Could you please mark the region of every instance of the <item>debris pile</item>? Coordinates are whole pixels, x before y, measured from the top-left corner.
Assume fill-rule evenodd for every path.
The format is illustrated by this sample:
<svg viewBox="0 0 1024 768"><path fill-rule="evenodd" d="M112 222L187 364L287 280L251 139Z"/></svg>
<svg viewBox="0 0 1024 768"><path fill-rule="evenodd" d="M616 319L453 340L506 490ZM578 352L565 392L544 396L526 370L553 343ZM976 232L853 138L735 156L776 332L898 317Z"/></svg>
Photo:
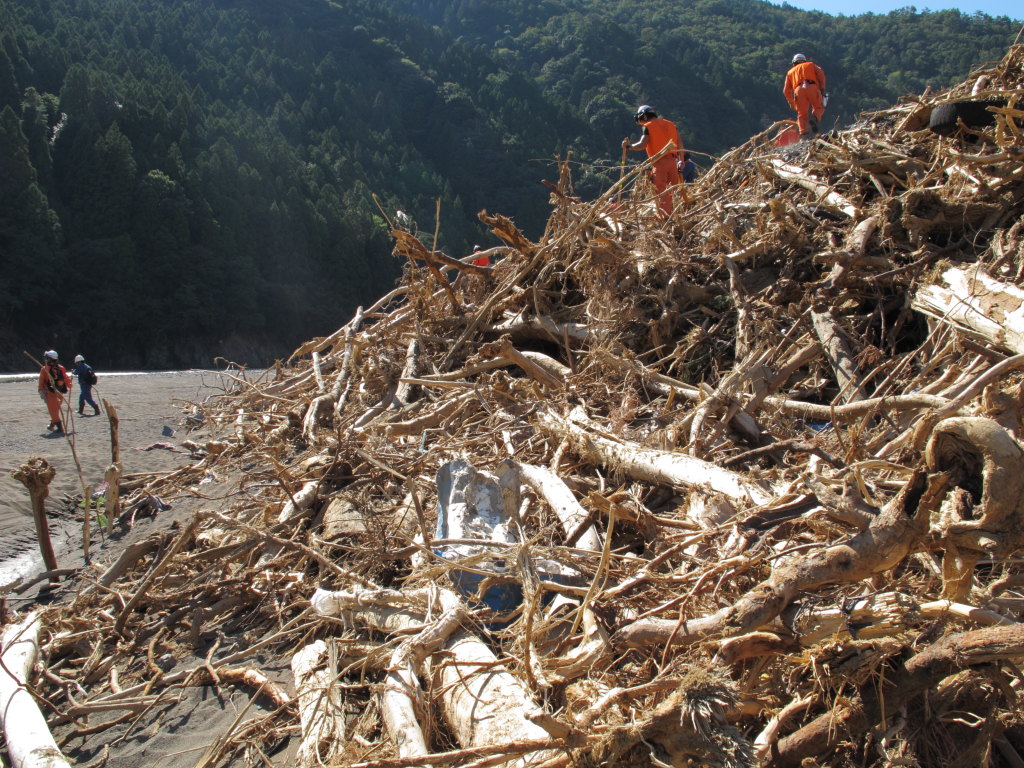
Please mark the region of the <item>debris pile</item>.
<svg viewBox="0 0 1024 768"><path fill-rule="evenodd" d="M45 673L35 682L67 751L83 750L89 734L133 728L191 685L245 686L258 703L204 754L202 765L486 766L689 765L1021 765L1024 752L1017 659L1024 656L1024 450L1020 441L1024 400L1024 108L1024 45L949 92L867 115L850 129L779 149L768 130L726 156L695 184L670 221L661 222L641 166L590 203L574 197L567 162L552 195L553 211L543 237L532 243L503 215L480 214L501 242L485 267L449 257L397 228L395 253L408 262L400 286L330 336L308 342L266 379L239 378L239 392L206 406L207 437L191 443L196 463L148 485L137 498L167 498L171 488L209 499L186 525L135 544L60 605L43 610ZM991 101L981 125L958 124L944 136L927 128L933 109L966 101ZM274 677L261 665L274 657L291 665Z"/></svg>

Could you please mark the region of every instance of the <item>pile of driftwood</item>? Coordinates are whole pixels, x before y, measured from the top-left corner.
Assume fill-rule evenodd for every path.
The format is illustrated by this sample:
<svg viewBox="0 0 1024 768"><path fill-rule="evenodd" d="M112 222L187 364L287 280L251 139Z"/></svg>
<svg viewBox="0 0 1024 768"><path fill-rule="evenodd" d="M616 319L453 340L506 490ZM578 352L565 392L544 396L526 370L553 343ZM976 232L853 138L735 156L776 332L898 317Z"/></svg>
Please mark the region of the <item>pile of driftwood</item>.
<svg viewBox="0 0 1024 768"><path fill-rule="evenodd" d="M146 486L146 499L189 489L204 499L203 478L235 478L185 524L129 548L104 571L87 574L69 600L7 629L42 630L43 673L29 678L68 750L87 734L135 722L187 685L243 686L264 703L209 748L198 765L400 766L575 765L1024 765L1020 659L1024 656L1024 450L1021 441L1024 367L1024 45L954 90L868 115L853 128L779 150L769 130L723 158L693 187L670 221L660 220L641 166L591 203L574 197L567 163L552 193L553 211L544 235L533 243L502 215L480 214L501 242L485 268L446 255L397 228L395 252L408 263L400 286L330 336L309 342L265 379L240 378L236 395L204 406L219 434L191 443L196 463ZM927 129L929 112L941 104L993 98L992 123L939 136ZM270 680L254 659L287 658L292 673Z"/></svg>

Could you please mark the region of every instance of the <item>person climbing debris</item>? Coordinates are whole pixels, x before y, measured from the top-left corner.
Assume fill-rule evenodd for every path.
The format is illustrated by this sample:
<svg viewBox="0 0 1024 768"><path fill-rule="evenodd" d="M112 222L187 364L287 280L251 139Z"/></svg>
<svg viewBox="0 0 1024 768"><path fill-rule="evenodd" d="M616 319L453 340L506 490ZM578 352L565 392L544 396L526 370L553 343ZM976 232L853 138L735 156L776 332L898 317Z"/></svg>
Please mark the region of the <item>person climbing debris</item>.
<svg viewBox="0 0 1024 768"><path fill-rule="evenodd" d="M50 418L48 430L58 434L64 434L61 413L61 409L64 399L64 395L70 392L72 385L72 379L65 369L59 362L58 353L53 350L49 350L44 353L44 364L41 368L38 383L38 390L40 397L46 404Z"/></svg>
<svg viewBox="0 0 1024 768"><path fill-rule="evenodd" d="M483 250L480 245L474 245L471 255L476 257L470 263L476 266L485 267L490 266L490 260L488 255L484 254Z"/></svg>
<svg viewBox="0 0 1024 768"><path fill-rule="evenodd" d="M86 363L84 356L78 354L74 359L75 366L71 372L78 380L80 391L78 405L78 413L84 416L84 408L86 404L90 405L93 409L93 415L99 415L100 411L99 407L92 397L92 388L96 381L96 376L91 366Z"/></svg>
<svg viewBox="0 0 1024 768"><path fill-rule="evenodd" d="M818 133L818 123L822 119L827 98L826 87L826 78L822 69L800 52L793 56L792 65L786 76L783 92L791 108L796 111L799 135L803 139L808 139L812 132Z"/></svg>
<svg viewBox="0 0 1024 768"><path fill-rule="evenodd" d="M682 183L678 167L679 154L684 149L676 125L667 119L659 117L651 105L642 105L637 110L634 116L636 122L642 126L643 132L641 138L633 144L628 137L623 139L622 146L628 150L645 150L649 158L655 156L671 142L674 147L655 162L651 172L651 177L658 195L658 204L665 218L671 215L674 206L673 195L675 189Z"/></svg>

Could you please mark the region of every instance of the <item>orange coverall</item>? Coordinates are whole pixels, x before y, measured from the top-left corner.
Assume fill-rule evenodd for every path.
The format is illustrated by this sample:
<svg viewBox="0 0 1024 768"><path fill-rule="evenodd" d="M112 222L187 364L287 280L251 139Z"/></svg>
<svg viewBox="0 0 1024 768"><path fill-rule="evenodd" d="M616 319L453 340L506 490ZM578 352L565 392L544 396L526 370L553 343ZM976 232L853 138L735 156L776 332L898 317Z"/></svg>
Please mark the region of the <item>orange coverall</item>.
<svg viewBox="0 0 1024 768"><path fill-rule="evenodd" d="M810 133L810 122L809 113L813 112L815 124L823 117L824 111L822 96L826 89L826 79L823 70L811 61L797 63L791 67L785 78L784 95L792 108L797 112L798 130L802 136Z"/></svg>
<svg viewBox="0 0 1024 768"><path fill-rule="evenodd" d="M649 158L657 154L671 141L675 145L676 151L670 151L655 162L652 171L652 180L659 197L659 207L666 216L670 215L673 209L673 189L682 183L677 166L678 154L684 150L675 124L666 119L657 117L643 123L644 132L647 137L647 142L644 148Z"/></svg>
<svg viewBox="0 0 1024 768"><path fill-rule="evenodd" d="M66 392L70 392L72 385L72 379L64 367L58 364L52 366L44 365L41 369L38 384L38 392L45 392L45 400L52 424L62 424L61 407L64 397L64 393L54 390L51 380L51 373L54 380L59 386L62 382Z"/></svg>

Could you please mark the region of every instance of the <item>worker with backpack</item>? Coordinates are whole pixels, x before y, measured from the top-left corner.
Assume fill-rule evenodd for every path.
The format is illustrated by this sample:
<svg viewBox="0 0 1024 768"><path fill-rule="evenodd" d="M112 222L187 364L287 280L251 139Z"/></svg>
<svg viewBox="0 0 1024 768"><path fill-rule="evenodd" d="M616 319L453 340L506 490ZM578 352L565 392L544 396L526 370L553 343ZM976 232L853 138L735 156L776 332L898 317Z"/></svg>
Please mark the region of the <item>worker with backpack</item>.
<svg viewBox="0 0 1024 768"><path fill-rule="evenodd" d="M54 350L49 350L44 353L44 362L41 368L38 383L38 390L40 397L46 404L50 416L49 431L55 434L64 434L61 412L64 396L70 392L72 381L66 370L59 362L58 353Z"/></svg>
<svg viewBox="0 0 1024 768"><path fill-rule="evenodd" d="M86 404L90 405L93 409L93 415L98 415L100 411L99 407L92 397L92 388L97 382L97 377L92 367L87 364L84 357L80 354L74 358L75 368L70 372L78 378L80 389L78 413L84 416L84 408Z"/></svg>

